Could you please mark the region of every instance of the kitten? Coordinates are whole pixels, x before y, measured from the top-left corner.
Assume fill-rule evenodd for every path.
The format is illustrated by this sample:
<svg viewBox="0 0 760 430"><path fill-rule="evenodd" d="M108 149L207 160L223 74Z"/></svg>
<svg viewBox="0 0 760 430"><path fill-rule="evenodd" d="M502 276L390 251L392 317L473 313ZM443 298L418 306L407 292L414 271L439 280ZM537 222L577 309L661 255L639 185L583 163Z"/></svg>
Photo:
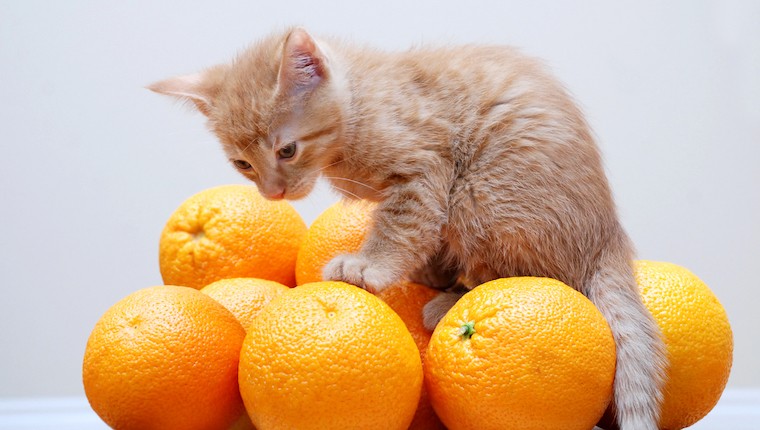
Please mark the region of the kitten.
<svg viewBox="0 0 760 430"><path fill-rule="evenodd" d="M308 195L321 175L347 198L378 201L371 229L360 253L336 257L324 269L325 278L345 281L376 293L405 276L429 286L451 290L425 306L425 323L432 328L463 292L452 292L459 284L470 288L495 278L528 275L557 278L586 295L606 317L617 344L615 403L618 423L623 430L656 429L664 373L668 365L660 332L641 301L631 268L632 244L620 225L598 150L585 119L568 94L538 61L501 46L423 47L400 53L387 53L328 39L315 39L303 29L294 28L259 41L228 64L222 64L199 73L172 78L150 85L151 90L194 103L205 116L233 165L271 199L299 199Z"/></svg>

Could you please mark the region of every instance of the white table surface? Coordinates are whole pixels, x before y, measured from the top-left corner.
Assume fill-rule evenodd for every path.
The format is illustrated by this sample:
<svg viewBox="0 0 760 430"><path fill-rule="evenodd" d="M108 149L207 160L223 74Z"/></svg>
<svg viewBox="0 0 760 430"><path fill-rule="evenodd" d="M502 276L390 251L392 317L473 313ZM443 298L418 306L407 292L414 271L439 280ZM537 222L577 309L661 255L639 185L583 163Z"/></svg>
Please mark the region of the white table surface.
<svg viewBox="0 0 760 430"><path fill-rule="evenodd" d="M0 430L105 430L109 429L92 410L85 397L57 397L55 398L0 398ZM724 393L718 405L703 419L688 429L692 430L760 430L760 388L729 388Z"/></svg>

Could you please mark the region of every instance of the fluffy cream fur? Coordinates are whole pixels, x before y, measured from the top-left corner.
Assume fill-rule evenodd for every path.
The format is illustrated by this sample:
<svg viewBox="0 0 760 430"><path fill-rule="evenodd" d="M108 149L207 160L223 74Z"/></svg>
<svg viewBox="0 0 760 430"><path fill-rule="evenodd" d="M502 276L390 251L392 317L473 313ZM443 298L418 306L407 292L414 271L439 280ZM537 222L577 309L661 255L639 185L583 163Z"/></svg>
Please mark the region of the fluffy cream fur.
<svg viewBox="0 0 760 430"><path fill-rule="evenodd" d="M465 289L499 277L530 275L557 278L588 296L607 319L616 340L618 357L615 382L615 402L618 422L623 430L656 430L663 375L668 366L659 330L641 302L630 265L634 251L618 219L597 147L582 114L567 93L540 62L503 46L422 47L399 53L388 53L327 39L317 39L298 27L261 40L231 62L194 74L154 83L150 89L193 102L204 115L232 162L270 198L301 199L310 193L318 177L324 176L346 197L378 201L369 235L360 253L336 257L324 270L325 278L345 281L377 292L405 276L434 287L450 289L425 307L426 324L432 328Z"/></svg>

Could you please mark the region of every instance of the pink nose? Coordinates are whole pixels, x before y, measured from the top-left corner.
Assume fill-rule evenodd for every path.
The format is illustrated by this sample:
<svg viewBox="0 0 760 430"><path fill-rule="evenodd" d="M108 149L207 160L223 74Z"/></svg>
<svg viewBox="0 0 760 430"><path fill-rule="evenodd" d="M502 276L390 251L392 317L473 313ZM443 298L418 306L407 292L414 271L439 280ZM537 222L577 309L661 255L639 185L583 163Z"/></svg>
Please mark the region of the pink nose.
<svg viewBox="0 0 760 430"><path fill-rule="evenodd" d="M282 180L277 178L273 178L259 184L259 192L264 196L269 199L274 200L278 200L283 199L287 188L285 182Z"/></svg>
<svg viewBox="0 0 760 430"><path fill-rule="evenodd" d="M277 200L283 199L285 194L285 187L274 187L267 189L261 190L262 194L268 198L270 199Z"/></svg>

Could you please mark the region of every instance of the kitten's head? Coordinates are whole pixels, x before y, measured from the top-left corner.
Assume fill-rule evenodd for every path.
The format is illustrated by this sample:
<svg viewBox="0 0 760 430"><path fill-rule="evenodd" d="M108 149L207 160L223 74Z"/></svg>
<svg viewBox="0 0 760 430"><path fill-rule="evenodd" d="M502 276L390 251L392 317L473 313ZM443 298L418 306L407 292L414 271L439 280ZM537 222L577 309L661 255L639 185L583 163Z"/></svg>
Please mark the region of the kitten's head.
<svg viewBox="0 0 760 430"><path fill-rule="evenodd" d="M333 59L328 56L327 47L319 44L303 29L297 28L264 39L245 51L230 63L216 66L199 73L172 78L152 84L148 89L192 102L208 119L208 126L216 134L233 165L244 175L255 182L263 195L271 199L287 198L293 200L305 197L313 188L322 168L336 161L342 139L345 96Z"/></svg>

